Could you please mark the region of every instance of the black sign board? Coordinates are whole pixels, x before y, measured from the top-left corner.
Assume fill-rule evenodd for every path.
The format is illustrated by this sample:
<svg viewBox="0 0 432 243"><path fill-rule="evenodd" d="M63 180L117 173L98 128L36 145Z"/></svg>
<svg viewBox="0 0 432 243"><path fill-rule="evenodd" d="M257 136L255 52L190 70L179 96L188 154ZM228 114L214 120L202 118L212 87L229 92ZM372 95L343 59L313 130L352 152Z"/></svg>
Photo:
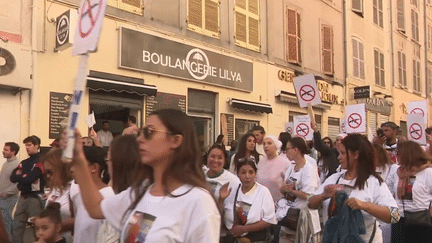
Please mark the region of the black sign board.
<svg viewBox="0 0 432 243"><path fill-rule="evenodd" d="M369 98L370 98L370 86L363 86L359 87L354 87L354 99Z"/></svg>
<svg viewBox="0 0 432 243"><path fill-rule="evenodd" d="M220 118L220 122L221 130L220 134L224 134L225 135L226 143L227 141L226 145L230 145L231 142L234 138L234 116L233 114L229 114L221 113Z"/></svg>
<svg viewBox="0 0 432 243"><path fill-rule="evenodd" d="M245 60L202 49L175 41L122 27L120 33L120 61L119 66L123 68L148 72L168 76L199 82L236 89L248 92L253 92L253 63Z"/></svg>
<svg viewBox="0 0 432 243"><path fill-rule="evenodd" d="M68 10L56 18L56 50L63 50L71 46L73 41L72 38L73 34L72 31L72 26L76 25L75 24L75 21L77 17L76 10Z"/></svg>
<svg viewBox="0 0 432 243"><path fill-rule="evenodd" d="M159 109L170 108L177 109L181 110L186 113L186 96L173 94L165 93L158 92L155 98L154 96L147 97L146 102L146 117L148 117L152 112L157 110Z"/></svg>
<svg viewBox="0 0 432 243"><path fill-rule="evenodd" d="M68 117L69 109L69 105L72 99L72 94L60 93L50 92L50 112L49 117L50 115L49 124L49 138L52 139L60 138L62 128L62 124L67 125L65 122Z"/></svg>

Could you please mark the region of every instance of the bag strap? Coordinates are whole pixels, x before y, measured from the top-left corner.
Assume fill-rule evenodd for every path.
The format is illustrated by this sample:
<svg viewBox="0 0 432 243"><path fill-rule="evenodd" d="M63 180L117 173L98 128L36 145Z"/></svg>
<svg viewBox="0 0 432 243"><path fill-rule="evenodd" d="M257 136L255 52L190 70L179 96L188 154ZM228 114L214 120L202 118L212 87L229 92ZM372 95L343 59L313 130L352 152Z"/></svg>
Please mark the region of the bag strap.
<svg viewBox="0 0 432 243"><path fill-rule="evenodd" d="M239 184L239 185L236 192L234 202L233 208L234 224L235 226L237 223L237 217L236 208L236 204L238 196L238 193L241 187L241 184Z"/></svg>
<svg viewBox="0 0 432 243"><path fill-rule="evenodd" d="M345 173L344 173L340 175L336 182L336 184L338 184L340 179Z"/></svg>
<svg viewBox="0 0 432 243"><path fill-rule="evenodd" d="M372 243L375 235L376 233L376 226L377 228L376 223L376 219L374 222L374 227L373 231L371 235L371 237L369 241L369 243Z"/></svg>

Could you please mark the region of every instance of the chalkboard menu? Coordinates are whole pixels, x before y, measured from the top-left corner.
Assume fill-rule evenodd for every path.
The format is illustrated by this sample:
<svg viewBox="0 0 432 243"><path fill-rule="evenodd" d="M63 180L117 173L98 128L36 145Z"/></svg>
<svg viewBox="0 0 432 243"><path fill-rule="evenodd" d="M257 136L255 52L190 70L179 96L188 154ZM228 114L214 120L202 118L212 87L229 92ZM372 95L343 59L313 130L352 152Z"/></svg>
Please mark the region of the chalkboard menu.
<svg viewBox="0 0 432 243"><path fill-rule="evenodd" d="M234 116L233 114L229 114L221 113L220 118L220 123L221 130L220 134L223 134L226 142L227 142L226 145L230 145L231 142L234 138Z"/></svg>
<svg viewBox="0 0 432 243"><path fill-rule="evenodd" d="M60 138L62 128L61 124L68 118L69 106L72 99L72 94L50 92L50 105L49 134L49 138L52 139Z"/></svg>
<svg viewBox="0 0 432 243"><path fill-rule="evenodd" d="M186 96L158 92L156 96L147 97L146 102L146 117L148 117L152 112L157 110L159 109L170 108L177 109L181 110L186 113Z"/></svg>

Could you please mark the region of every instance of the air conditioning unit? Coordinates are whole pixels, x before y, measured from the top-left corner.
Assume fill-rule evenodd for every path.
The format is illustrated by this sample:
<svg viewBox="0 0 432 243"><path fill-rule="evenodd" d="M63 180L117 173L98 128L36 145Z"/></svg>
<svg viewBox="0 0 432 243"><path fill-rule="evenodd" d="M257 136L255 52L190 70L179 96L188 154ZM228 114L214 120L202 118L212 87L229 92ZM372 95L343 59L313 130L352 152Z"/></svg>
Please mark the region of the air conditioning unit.
<svg viewBox="0 0 432 243"><path fill-rule="evenodd" d="M32 82L31 75L32 73L31 50L30 46L9 42L5 43L0 42L0 85L30 89L32 88Z"/></svg>

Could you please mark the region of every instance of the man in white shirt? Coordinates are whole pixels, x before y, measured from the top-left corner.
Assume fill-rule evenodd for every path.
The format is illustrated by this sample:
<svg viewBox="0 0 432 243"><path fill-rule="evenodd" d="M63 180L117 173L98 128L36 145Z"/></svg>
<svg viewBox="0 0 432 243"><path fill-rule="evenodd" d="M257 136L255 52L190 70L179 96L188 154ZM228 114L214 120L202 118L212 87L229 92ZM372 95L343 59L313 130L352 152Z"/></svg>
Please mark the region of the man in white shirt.
<svg viewBox="0 0 432 243"><path fill-rule="evenodd" d="M109 147L113 139L113 135L112 134L109 130L109 122L107 121L103 121L102 129L97 132L97 135L100 142L103 147Z"/></svg>
<svg viewBox="0 0 432 243"><path fill-rule="evenodd" d="M11 241L11 235L13 224L12 212L18 198L18 189L16 183L12 183L10 180L11 173L18 166L20 162L16 155L20 149L19 145L13 142L8 142L4 144L3 153L3 157L7 159L3 165L1 169L0 176L0 203L1 213L7 234Z"/></svg>
<svg viewBox="0 0 432 243"><path fill-rule="evenodd" d="M266 155L264 151L263 142L265 135L266 134L264 128L261 126L255 126L251 131L255 137L256 141L256 149L259 154L265 157L266 157Z"/></svg>

